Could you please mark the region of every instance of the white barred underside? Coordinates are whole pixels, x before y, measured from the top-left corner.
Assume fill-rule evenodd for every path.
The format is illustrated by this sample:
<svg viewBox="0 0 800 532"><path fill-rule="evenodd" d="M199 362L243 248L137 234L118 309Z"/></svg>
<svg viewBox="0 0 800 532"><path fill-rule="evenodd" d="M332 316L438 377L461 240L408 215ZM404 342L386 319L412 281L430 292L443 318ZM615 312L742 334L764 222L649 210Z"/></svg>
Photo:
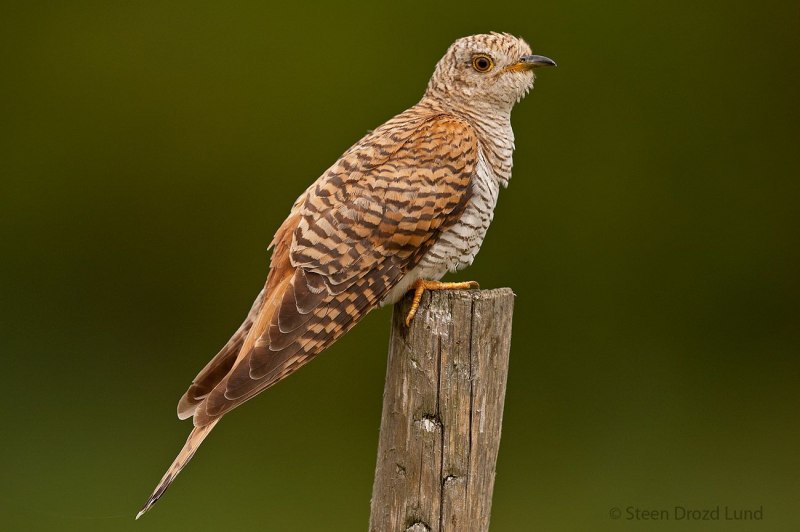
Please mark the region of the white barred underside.
<svg viewBox="0 0 800 532"><path fill-rule="evenodd" d="M486 158L481 150L473 179L473 195L461 218L441 235L434 246L426 254L418 266L422 271L441 272L439 278L447 271L455 272L471 265L481 246L493 217L500 186L488 164Z"/></svg>
<svg viewBox="0 0 800 532"><path fill-rule="evenodd" d="M501 166L506 171L500 176L494 172L484 149L480 147L478 161L472 181L473 194L461 218L443 233L414 269L409 272L389 293L380 305L395 303L407 292L417 279L439 280L447 273L461 270L472 264L483 242L494 215L501 185L505 186L510 178L511 158L513 151L513 138L503 135L502 139L508 148L503 151L506 157Z"/></svg>

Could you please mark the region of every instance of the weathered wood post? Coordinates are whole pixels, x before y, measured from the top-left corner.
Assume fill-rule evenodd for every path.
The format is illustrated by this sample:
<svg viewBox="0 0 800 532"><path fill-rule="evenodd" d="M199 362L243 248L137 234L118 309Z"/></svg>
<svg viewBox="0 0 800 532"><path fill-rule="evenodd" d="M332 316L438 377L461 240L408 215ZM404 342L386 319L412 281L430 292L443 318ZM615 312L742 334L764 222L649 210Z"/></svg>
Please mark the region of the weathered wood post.
<svg viewBox="0 0 800 532"><path fill-rule="evenodd" d="M514 293L509 288L482 291L449 291L427 292L410 329L403 322L411 300L407 297L395 306L393 315L376 471L371 504L370 532L488 531L497 456L499 447L509 357Z"/></svg>

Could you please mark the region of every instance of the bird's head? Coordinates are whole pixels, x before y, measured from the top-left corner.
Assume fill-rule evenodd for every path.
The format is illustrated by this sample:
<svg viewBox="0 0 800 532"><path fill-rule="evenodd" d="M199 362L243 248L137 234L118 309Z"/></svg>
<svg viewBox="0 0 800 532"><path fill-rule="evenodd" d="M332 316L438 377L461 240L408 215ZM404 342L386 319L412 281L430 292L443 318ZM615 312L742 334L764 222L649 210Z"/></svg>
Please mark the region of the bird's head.
<svg viewBox="0 0 800 532"><path fill-rule="evenodd" d="M535 68L545 66L555 66L556 62L546 57L532 54L530 46L523 39L504 33L491 33L468 36L457 40L438 63L426 91L426 98L432 98L444 104L459 107L495 108L499 111L510 111L514 104L524 97L533 86Z"/></svg>

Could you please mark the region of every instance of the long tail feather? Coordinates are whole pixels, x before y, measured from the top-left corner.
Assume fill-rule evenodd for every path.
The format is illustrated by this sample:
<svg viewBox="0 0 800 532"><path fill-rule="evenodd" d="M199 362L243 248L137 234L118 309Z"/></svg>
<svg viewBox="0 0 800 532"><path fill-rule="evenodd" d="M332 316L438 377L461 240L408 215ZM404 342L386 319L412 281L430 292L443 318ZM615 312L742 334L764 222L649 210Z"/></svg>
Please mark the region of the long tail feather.
<svg viewBox="0 0 800 532"><path fill-rule="evenodd" d="M206 425L201 427L195 427L187 438L186 442L146 503L136 516L137 520L151 508L164 493L180 472L189 462L198 448L220 419L217 419Z"/></svg>

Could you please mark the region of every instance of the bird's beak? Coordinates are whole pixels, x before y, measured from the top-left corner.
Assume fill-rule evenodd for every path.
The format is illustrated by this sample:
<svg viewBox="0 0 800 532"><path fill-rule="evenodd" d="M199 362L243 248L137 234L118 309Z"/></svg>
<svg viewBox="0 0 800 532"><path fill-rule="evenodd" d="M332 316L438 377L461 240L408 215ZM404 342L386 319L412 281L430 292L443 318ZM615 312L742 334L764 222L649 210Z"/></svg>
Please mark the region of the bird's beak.
<svg viewBox="0 0 800 532"><path fill-rule="evenodd" d="M538 67L547 66L556 66L556 62L547 57L539 55L526 55L521 57L519 61L507 67L505 70L517 72L531 70Z"/></svg>

